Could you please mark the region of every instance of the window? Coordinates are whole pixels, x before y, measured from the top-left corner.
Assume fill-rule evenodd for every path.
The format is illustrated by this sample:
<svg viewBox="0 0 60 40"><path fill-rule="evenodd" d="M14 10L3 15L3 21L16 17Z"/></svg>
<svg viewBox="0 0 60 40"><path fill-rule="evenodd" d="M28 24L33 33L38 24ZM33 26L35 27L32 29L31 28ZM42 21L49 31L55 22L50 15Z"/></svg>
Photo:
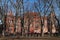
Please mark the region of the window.
<svg viewBox="0 0 60 40"><path fill-rule="evenodd" d="M12 23L12 20L9 20L9 23Z"/></svg>
<svg viewBox="0 0 60 40"><path fill-rule="evenodd" d="M0 20L0 24L2 24L2 20Z"/></svg>

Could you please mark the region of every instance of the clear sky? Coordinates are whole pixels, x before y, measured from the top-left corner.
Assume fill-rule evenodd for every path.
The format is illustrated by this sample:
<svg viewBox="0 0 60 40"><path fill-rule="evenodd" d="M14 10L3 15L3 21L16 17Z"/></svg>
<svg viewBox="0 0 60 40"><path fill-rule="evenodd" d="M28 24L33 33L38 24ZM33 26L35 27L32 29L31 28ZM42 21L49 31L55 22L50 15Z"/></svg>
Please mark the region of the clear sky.
<svg viewBox="0 0 60 40"><path fill-rule="evenodd" d="M57 4L56 0L54 0L53 1L53 3L52 3L54 7L55 14L58 16L60 13L60 11L57 5ZM44 7L43 9L44 5L43 1L45 0L40 0L40 8L41 6L40 11L41 9L43 14L44 11ZM33 7L33 3L38 1L36 0L29 0L30 4L29 6L32 8ZM25 3L27 0L24 0ZM48 4L49 3L45 4L48 5ZM48 7L45 8L48 9ZM58 1L60 0L57 0ZM49 10L50 10L50 9L49 8ZM48 11L48 13L49 13L49 12Z"/></svg>
<svg viewBox="0 0 60 40"><path fill-rule="evenodd" d="M36 9L34 7L34 2L38 3L37 0L23 0L24 2L24 9L25 11L30 10L30 11L33 10L31 11L35 10L36 12ZM54 7L55 14L58 16L60 13L60 11L57 5L56 0L53 0L53 3L52 3ZM43 1L45 0L40 0L40 9L37 4L37 9L38 7L41 11L42 14L44 11L44 7L43 9L44 5ZM11 8L14 13L16 12L14 7L12 6L11 5L9 1L10 0L7 0L8 2L8 7L10 10ZM7 1L5 0L2 0L2 6L4 3L4 1ZM13 3L16 3L16 0L13 0ZM49 6L48 2L46 5ZM48 7L45 8L48 9ZM27 8L28 6L28 10ZM58 0L58 1L59 1L60 0ZM50 9L49 8L49 10L50 10ZM49 11L48 12L49 14Z"/></svg>

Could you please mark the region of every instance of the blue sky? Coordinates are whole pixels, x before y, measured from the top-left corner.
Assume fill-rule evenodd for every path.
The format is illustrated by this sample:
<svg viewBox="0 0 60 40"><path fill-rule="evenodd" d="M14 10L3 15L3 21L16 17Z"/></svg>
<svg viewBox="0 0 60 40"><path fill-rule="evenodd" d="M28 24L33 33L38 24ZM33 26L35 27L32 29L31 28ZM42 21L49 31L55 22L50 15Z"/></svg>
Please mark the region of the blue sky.
<svg viewBox="0 0 60 40"><path fill-rule="evenodd" d="M27 11L26 7L27 8L28 6L28 10L29 10L32 11L30 10L34 11L32 10L36 11L36 9L34 9L34 2L37 2L37 0L23 0L24 2L24 10ZM55 14L58 16L60 13L60 11L57 5L56 0L53 0L53 3L52 3L54 7ZM43 0L41 0L40 3L41 3L40 6L42 8L40 8L37 6L40 10L42 10L41 14L42 13L44 12L44 7L43 9L44 5ZM8 2L8 7L10 10L11 8L14 14L16 12L14 7L11 6L10 2ZM2 5L3 5L5 0L2 0ZM13 0L13 3L16 3L16 0ZM47 6L46 9L48 8ZM8 1L10 0L6 0ZM59 1L60 0L58 0L58 1ZM48 5L48 4L47 3L47 5ZM49 10L50 10L50 9L49 8ZM49 13L49 12L48 11L48 13Z"/></svg>
<svg viewBox="0 0 60 40"><path fill-rule="evenodd" d="M60 11L57 5L56 0L53 0L53 3L52 3L54 7L55 14L58 16L60 14ZM44 3L43 3L43 0L40 1L41 4L40 5L42 7L40 8L42 10L42 14L44 12L44 8L43 7L44 7ZM32 3L31 5L34 3L34 1L37 2L37 0L29 0L30 3ZM48 2L47 5L48 5ZM47 6L46 9L47 9ZM25 0L26 1L26 0ZM58 0L59 1L59 0ZM31 6L32 7L32 6ZM50 10L50 9L49 9ZM48 12L49 13L49 12Z"/></svg>

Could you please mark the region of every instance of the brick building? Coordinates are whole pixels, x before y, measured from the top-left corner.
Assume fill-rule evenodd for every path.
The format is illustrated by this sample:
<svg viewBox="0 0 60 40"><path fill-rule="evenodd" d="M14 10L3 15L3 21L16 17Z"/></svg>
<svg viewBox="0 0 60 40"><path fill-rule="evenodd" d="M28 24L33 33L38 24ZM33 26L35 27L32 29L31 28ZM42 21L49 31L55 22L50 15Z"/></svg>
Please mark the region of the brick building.
<svg viewBox="0 0 60 40"><path fill-rule="evenodd" d="M7 12L6 21L6 32L14 34L12 33L20 33L21 31L21 20L19 15L18 18L15 17L11 11L8 13ZM17 20L16 21L16 19L17 19Z"/></svg>
<svg viewBox="0 0 60 40"><path fill-rule="evenodd" d="M41 22L40 21L41 20L39 14L35 12L28 12L28 13L25 13L25 15L24 15L24 26L26 29L25 29L26 31L29 30L29 33L41 33ZM26 30L27 29L27 30Z"/></svg>
<svg viewBox="0 0 60 40"><path fill-rule="evenodd" d="M22 18L19 16L16 18L11 11L7 14L7 17L6 17L6 32L14 34L13 33L21 33L22 32L22 29L24 29L24 31L23 31L24 33L48 33L48 32L56 33L56 26L54 22L57 21L55 18L52 19L53 16L53 14L52 15L50 15L50 19L48 18L48 16L40 16L39 13L36 12L28 12L24 14L24 17L23 18L25 19L23 21L25 22L23 23L23 28L22 28L22 23L21 22L22 20L21 20ZM51 24L50 22L52 22L53 25L50 25ZM48 24L48 21L49 21L49 24ZM48 19L49 19L49 20ZM50 30L50 31L49 31Z"/></svg>

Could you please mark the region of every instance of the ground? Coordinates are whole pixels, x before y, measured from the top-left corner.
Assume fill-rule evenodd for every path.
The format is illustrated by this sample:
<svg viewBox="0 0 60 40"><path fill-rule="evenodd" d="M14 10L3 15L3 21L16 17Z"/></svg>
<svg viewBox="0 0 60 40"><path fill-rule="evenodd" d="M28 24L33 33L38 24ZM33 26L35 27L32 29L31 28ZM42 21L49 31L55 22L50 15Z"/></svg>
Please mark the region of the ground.
<svg viewBox="0 0 60 40"><path fill-rule="evenodd" d="M60 40L60 37L0 37L0 40Z"/></svg>

